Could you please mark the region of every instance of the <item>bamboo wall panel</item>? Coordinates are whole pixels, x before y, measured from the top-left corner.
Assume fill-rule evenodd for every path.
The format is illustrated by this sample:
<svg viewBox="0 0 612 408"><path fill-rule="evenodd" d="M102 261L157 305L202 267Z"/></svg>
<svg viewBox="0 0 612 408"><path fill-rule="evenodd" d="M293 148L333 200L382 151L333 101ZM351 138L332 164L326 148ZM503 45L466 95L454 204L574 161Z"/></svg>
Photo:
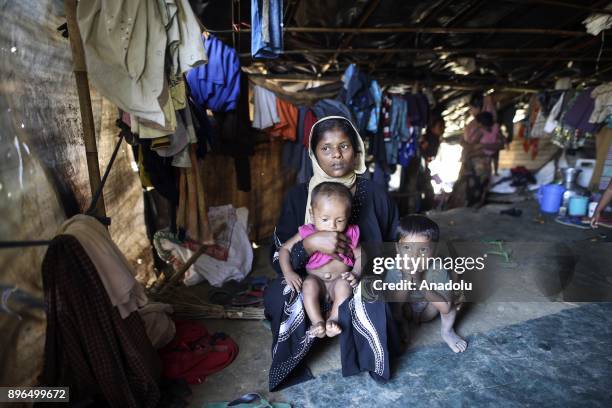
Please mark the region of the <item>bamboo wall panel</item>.
<svg viewBox="0 0 612 408"><path fill-rule="evenodd" d="M212 206L231 204L235 207L243 206L249 208L250 238L255 241L263 241L271 236L279 216L283 198L288 188L293 184L294 174L282 169L281 162L282 142L274 141L256 145L254 155L250 158L251 180L252 187L249 193L237 190L236 175L234 167L234 158L212 154L207 155L204 161L204 181L207 194L207 203Z"/></svg>

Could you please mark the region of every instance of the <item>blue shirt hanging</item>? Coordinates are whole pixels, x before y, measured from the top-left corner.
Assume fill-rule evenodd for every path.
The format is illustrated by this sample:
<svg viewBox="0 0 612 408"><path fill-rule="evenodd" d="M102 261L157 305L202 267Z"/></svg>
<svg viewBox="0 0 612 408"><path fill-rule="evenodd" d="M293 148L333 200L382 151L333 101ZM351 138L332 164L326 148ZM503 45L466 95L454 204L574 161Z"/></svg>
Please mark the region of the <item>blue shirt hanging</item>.
<svg viewBox="0 0 612 408"><path fill-rule="evenodd" d="M283 53L283 0L251 0L251 53L253 58L276 58Z"/></svg>
<svg viewBox="0 0 612 408"><path fill-rule="evenodd" d="M240 64L235 50L223 43L211 34L208 39L204 39L205 47L208 59L208 63L197 67L187 72L186 79L194 102L201 108L208 108L216 112L224 112L236 109L240 93Z"/></svg>

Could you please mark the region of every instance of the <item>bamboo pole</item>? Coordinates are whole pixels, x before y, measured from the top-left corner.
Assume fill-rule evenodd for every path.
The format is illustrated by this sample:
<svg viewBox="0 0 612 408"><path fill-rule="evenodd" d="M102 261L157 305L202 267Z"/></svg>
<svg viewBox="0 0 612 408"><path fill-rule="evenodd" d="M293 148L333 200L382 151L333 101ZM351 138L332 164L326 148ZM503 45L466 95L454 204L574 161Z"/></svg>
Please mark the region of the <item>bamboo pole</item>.
<svg viewBox="0 0 612 408"><path fill-rule="evenodd" d="M152 294L158 294L160 295L166 292L170 288L177 284L183 277L188 270L198 259L202 254L204 254L209 245L201 245L183 265L171 276L169 278L160 280L158 284L157 281L152 290Z"/></svg>
<svg viewBox="0 0 612 408"><path fill-rule="evenodd" d="M205 197L203 178L201 172L201 167L196 155L195 149L195 145L190 145L188 148L189 150L192 166L195 176L195 186L197 198L198 226L198 241L202 244L214 244L212 232L211 232L209 223Z"/></svg>
<svg viewBox="0 0 612 408"><path fill-rule="evenodd" d="M76 17L77 9L77 0L65 0L64 4L66 16L73 61L73 68L75 76L79 100L79 104L83 129L83 137L85 146L91 194L93 197L101 183L101 180L95 134L95 130L88 79L84 50L81 36ZM103 193L98 200L95 210L95 215L102 217L106 217L106 211Z"/></svg>

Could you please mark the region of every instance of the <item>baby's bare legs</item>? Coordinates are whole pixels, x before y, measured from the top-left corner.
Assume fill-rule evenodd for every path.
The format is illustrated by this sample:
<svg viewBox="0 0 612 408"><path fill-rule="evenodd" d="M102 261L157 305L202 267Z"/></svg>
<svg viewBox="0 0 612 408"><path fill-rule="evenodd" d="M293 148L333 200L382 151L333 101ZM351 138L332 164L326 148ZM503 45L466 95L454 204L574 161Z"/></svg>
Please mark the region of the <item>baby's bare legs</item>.
<svg viewBox="0 0 612 408"><path fill-rule="evenodd" d="M457 311L455 306L446 302L430 302L423 312L421 313L420 320L423 321L427 321L433 319L439 312L441 317L441 336L450 348L456 353L465 351L467 347L467 342L456 333L453 327L455 322ZM447 311L447 313L442 313Z"/></svg>
<svg viewBox="0 0 612 408"><path fill-rule="evenodd" d="M326 329L320 306L320 296L322 292L322 285L317 278L310 275L304 279L302 286L303 301L306 312L311 322L311 326L308 331L309 335L321 338L325 336Z"/></svg>
<svg viewBox="0 0 612 408"><path fill-rule="evenodd" d="M342 332L342 328L338 323L338 311L339 307L345 300L349 298L352 293L352 289L349 283L343 279L336 279L333 285L333 301L330 315L326 323L326 334L328 337L332 337L336 336Z"/></svg>

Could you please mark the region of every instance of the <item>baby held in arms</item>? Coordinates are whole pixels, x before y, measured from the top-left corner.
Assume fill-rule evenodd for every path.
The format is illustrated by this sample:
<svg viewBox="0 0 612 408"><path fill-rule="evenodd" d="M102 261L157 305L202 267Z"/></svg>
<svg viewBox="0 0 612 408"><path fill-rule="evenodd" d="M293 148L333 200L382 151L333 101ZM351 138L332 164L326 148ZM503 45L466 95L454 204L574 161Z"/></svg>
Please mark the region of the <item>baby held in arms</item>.
<svg viewBox="0 0 612 408"><path fill-rule="evenodd" d="M361 272L361 249L359 245L359 226L348 224L351 213L352 196L349 189L341 183L325 182L316 186L311 194L310 216L314 223L301 226L298 233L283 244L279 252L279 262L286 282L293 290L302 292L304 306L311 323L309 334L320 338L325 336L334 337L341 333L342 329L338 322L338 309L343 302L350 297L353 288L357 286ZM336 253L332 255L316 252L311 255L306 266L307 275L304 279L294 271L290 261L290 252L293 245L308 236L319 231L343 232L353 253L348 255ZM332 306L325 320L321 308L321 301L327 303L331 302Z"/></svg>
<svg viewBox="0 0 612 408"><path fill-rule="evenodd" d="M452 280L451 274L446 270L435 265L430 267L424 262L410 262L399 273L402 279L413 283L414 290L394 291L392 309L394 318L404 333L404 340L407 336L407 321L405 311L417 323L432 320L439 314L441 318L441 337L453 351L457 353L465 351L468 343L454 331L454 325L457 313L456 295L453 291L420 289L427 287L439 287ZM400 255L415 259L422 257L426 259L436 257L439 237L439 228L437 224L427 217L420 215L409 215L401 218L398 230L398 237L397 250Z"/></svg>

